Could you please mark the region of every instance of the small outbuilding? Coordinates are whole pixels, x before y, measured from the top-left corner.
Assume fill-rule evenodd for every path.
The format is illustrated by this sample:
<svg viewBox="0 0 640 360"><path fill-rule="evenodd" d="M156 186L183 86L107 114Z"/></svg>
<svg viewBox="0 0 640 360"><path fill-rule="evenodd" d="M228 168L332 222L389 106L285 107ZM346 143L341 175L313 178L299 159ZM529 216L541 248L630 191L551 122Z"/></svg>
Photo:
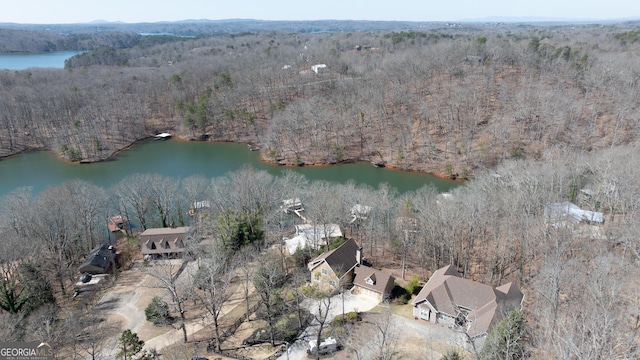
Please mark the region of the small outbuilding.
<svg viewBox="0 0 640 360"><path fill-rule="evenodd" d="M197 214L198 213L205 213L209 211L211 207L210 205L210 201L208 200L204 200L202 201L197 201L193 203L191 208L187 212L188 215L193 216Z"/></svg>
<svg viewBox="0 0 640 360"><path fill-rule="evenodd" d="M484 58L481 56L469 55L465 57L465 61L470 64L476 66L482 66L484 63Z"/></svg>
<svg viewBox="0 0 640 360"><path fill-rule="evenodd" d="M304 211L304 206L302 202L299 198L293 198L291 199L287 199L282 201L281 209L286 213L290 213L295 212Z"/></svg>
<svg viewBox="0 0 640 360"><path fill-rule="evenodd" d="M123 231L128 223L128 221L127 217L121 214L116 214L109 217L107 222L108 228L111 232L114 232Z"/></svg>
<svg viewBox="0 0 640 360"><path fill-rule="evenodd" d="M326 64L316 64L311 67L314 72L314 73L319 74L326 72L328 69Z"/></svg>

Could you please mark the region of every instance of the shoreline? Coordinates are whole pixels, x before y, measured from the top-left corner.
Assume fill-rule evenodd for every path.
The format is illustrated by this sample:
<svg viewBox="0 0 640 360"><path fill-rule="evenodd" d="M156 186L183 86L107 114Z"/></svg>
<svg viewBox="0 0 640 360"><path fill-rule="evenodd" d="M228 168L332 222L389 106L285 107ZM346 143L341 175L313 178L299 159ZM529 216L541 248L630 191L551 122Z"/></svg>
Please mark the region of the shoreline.
<svg viewBox="0 0 640 360"><path fill-rule="evenodd" d="M260 161L269 165L289 167L295 168L296 167L327 167L335 165L363 162L372 163L367 160L348 160L332 163L318 163L298 165L290 163L284 163L271 161L265 158L261 150L260 153ZM431 172L416 170L408 170L386 165L384 166L374 166L373 164L370 166L398 172L422 174L433 176L442 180L460 183L470 181L461 177L451 178L439 172Z"/></svg>
<svg viewBox="0 0 640 360"><path fill-rule="evenodd" d="M30 148L11 154L0 157L0 161L21 155L33 152L44 151L51 152L57 160L74 165L79 165L88 164L111 161L117 161L119 156L123 153L144 142L149 141L155 141L153 136L147 136L147 137L137 140L121 148L114 151L107 157L103 159L90 160L72 161L62 156L57 152L51 149L45 148ZM367 162L371 163L370 161L353 159L332 163L315 163L299 165L291 163L284 163L272 161L265 158L263 151L260 150L258 158L260 162L270 165L277 166L292 167L327 167L335 165L347 164L361 162ZM445 181L449 181L458 183L462 183L468 181L460 177L452 178L438 172L431 172L407 169L402 169L392 166L386 165L379 168L398 172L411 173L430 175ZM170 140L174 140L182 142L195 142L228 143L241 144L244 142L230 141L200 140L193 140L184 138L176 135L172 135ZM372 168L377 166L371 164ZM156 140L159 141L167 141L165 140Z"/></svg>

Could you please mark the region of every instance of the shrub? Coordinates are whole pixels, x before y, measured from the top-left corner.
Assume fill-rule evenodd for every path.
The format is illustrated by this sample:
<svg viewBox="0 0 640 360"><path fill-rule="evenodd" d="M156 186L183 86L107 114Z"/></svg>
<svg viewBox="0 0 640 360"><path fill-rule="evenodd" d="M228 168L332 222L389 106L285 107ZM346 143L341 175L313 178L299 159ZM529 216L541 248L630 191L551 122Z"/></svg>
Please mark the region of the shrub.
<svg viewBox="0 0 640 360"><path fill-rule="evenodd" d="M457 350L453 349L451 349L440 359L443 360L463 360L464 358Z"/></svg>
<svg viewBox="0 0 640 360"><path fill-rule="evenodd" d="M343 237L338 237L331 242L329 247L331 251L332 250L336 249L342 245L346 242L346 239Z"/></svg>
<svg viewBox="0 0 640 360"><path fill-rule="evenodd" d="M396 284L392 291L391 295L392 303L395 304L400 305L404 305L408 303L411 298L411 294L404 288L403 287Z"/></svg>
<svg viewBox="0 0 640 360"><path fill-rule="evenodd" d="M421 289L422 288L419 283L419 278L416 274L408 283L407 282L406 289L409 294L417 294Z"/></svg>
<svg viewBox="0 0 640 360"><path fill-rule="evenodd" d="M360 316L359 316L358 312L352 311L344 314L344 322L353 323L354 323L361 320ZM332 322L334 324L341 324L343 321L343 315L341 314L336 316Z"/></svg>
<svg viewBox="0 0 640 360"><path fill-rule="evenodd" d="M156 296L151 301L145 309L146 320L151 322L157 326L166 325L171 322L171 318L168 305L165 301Z"/></svg>

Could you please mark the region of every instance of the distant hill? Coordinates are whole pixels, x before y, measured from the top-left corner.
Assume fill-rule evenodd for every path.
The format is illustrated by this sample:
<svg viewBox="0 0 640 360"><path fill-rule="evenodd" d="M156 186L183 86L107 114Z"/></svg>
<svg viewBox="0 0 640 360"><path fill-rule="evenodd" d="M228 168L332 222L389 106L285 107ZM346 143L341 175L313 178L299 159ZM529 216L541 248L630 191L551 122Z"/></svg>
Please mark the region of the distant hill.
<svg viewBox="0 0 640 360"><path fill-rule="evenodd" d="M542 17L515 17L494 16L489 17L470 19L463 19L456 21L462 23L534 23L538 24L543 23L578 24L609 24L640 20L640 17L617 19L590 19L568 18Z"/></svg>
<svg viewBox="0 0 640 360"><path fill-rule="evenodd" d="M308 33L353 31L398 31L415 29L438 25L439 23L400 21L321 20L307 21L273 21L249 19L229 19L219 20L193 19L172 22L136 23L111 22L96 20L89 23L71 24L32 24L0 23L0 28L26 30L42 30L64 35L112 32L155 33L170 33L180 36L205 36L217 34L226 34L270 31Z"/></svg>
<svg viewBox="0 0 640 360"><path fill-rule="evenodd" d="M0 29L27 30L45 31L62 35L106 33L136 33L173 34L177 36L196 37L223 34L255 33L266 32L307 33L370 31L409 31L418 29L448 27L455 25L485 23L493 23L514 24L523 23L540 25L575 24L609 24L627 22L640 19L640 17L614 20L552 18L546 17L487 17L474 19L464 19L453 22L378 21L358 20L316 20L280 21L249 19L225 19L219 20L199 19L146 23L130 23L95 20L88 23L66 24L34 24L0 23Z"/></svg>

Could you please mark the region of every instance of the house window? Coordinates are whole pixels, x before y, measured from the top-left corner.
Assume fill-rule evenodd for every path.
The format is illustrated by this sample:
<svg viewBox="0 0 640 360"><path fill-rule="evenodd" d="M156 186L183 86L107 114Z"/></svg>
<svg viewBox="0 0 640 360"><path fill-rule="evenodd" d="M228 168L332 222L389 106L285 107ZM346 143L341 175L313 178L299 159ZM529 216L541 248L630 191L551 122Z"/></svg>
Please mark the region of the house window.
<svg viewBox="0 0 640 360"><path fill-rule="evenodd" d="M316 272L314 275L315 280L317 281L319 280L321 276L319 272Z"/></svg>
<svg viewBox="0 0 640 360"><path fill-rule="evenodd" d="M184 248L184 244L182 240L179 240L177 243L177 247L180 248Z"/></svg>
<svg viewBox="0 0 640 360"><path fill-rule="evenodd" d="M162 246L164 249L170 249L170 247L169 243L165 241Z"/></svg>
<svg viewBox="0 0 640 360"><path fill-rule="evenodd" d="M425 319L429 319L429 309L421 308L420 309L420 317Z"/></svg>
<svg viewBox="0 0 640 360"><path fill-rule="evenodd" d="M330 286L334 287L335 289L336 285L336 282L332 280L332 281L329 282Z"/></svg>
<svg viewBox="0 0 640 360"><path fill-rule="evenodd" d="M328 273L327 269L322 269L321 272L322 270L322 275L327 275Z"/></svg>
<svg viewBox="0 0 640 360"><path fill-rule="evenodd" d="M151 242L151 244L150 249L154 250L158 248L156 247L155 242Z"/></svg>

